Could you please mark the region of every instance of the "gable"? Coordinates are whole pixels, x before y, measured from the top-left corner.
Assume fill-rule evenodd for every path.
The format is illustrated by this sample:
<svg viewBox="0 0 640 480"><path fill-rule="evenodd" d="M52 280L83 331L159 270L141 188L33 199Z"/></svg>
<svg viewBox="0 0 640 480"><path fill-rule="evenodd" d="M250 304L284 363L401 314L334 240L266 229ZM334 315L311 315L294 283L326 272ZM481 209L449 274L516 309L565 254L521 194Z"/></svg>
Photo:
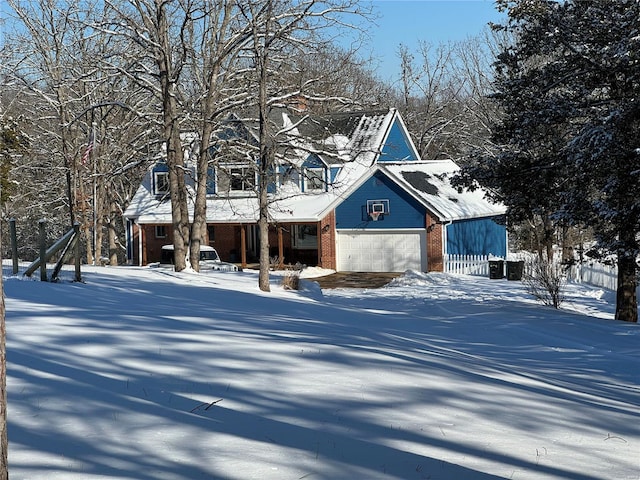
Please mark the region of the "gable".
<svg viewBox="0 0 640 480"><path fill-rule="evenodd" d="M398 117L396 117L390 129L383 145L379 161L417 161L418 159L414 149L404 127L401 123Z"/></svg>
<svg viewBox="0 0 640 480"><path fill-rule="evenodd" d="M341 229L357 229L362 228L381 229L400 228L404 229L411 228L425 228L426 208L402 188L379 170L355 190L336 207L336 228ZM388 201L389 213L384 215L377 221L372 221L367 212L367 203L373 200L381 200Z"/></svg>
<svg viewBox="0 0 640 480"><path fill-rule="evenodd" d="M451 181L459 170L458 166L450 160L441 160L440 161L390 162L379 165L381 169L408 192L422 203L443 221L450 221L503 215L506 211L504 206L490 202L486 197L483 189L479 188L472 191L454 186Z"/></svg>
<svg viewBox="0 0 640 480"><path fill-rule="evenodd" d="M317 154L313 153L307 157L303 163L303 167L308 168L321 168L325 167L325 165L323 161Z"/></svg>

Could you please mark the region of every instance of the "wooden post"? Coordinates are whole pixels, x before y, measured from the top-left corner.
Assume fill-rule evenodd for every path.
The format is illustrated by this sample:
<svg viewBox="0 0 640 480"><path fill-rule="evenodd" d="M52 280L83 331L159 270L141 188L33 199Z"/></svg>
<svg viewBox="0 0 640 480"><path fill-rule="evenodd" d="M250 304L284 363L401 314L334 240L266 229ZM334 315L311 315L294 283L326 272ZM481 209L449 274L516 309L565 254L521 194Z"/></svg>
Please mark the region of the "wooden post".
<svg viewBox="0 0 640 480"><path fill-rule="evenodd" d="M75 234L75 282L82 282L81 271L81 254L80 235L79 228L80 230L80 225L77 221L73 226Z"/></svg>
<svg viewBox="0 0 640 480"><path fill-rule="evenodd" d="M278 246L279 264L279 268L282 268L284 264L284 259L283 238L283 228L280 226L278 226Z"/></svg>
<svg viewBox="0 0 640 480"><path fill-rule="evenodd" d="M246 251L246 228L245 224L240 226L241 230L241 264L242 268L246 268L247 266Z"/></svg>
<svg viewBox="0 0 640 480"><path fill-rule="evenodd" d="M17 237L16 224L16 220L12 218L9 220L10 232L10 240L12 252L12 265L13 269L12 271L15 276L18 272L18 258Z"/></svg>
<svg viewBox="0 0 640 480"><path fill-rule="evenodd" d="M45 227L46 223L46 220L42 219L39 222L39 230L40 252L40 277L41 281L47 281L46 262L46 231Z"/></svg>

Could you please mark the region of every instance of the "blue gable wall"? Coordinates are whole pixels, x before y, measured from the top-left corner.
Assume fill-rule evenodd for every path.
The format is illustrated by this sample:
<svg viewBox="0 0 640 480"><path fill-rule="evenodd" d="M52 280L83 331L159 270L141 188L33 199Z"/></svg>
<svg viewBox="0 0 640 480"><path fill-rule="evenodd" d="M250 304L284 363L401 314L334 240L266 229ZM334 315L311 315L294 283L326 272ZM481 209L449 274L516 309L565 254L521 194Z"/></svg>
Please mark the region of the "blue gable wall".
<svg viewBox="0 0 640 480"><path fill-rule="evenodd" d="M506 242L506 227L489 218L477 219L457 221L447 226L446 239L446 253L450 254L473 255L492 255L505 257L507 249Z"/></svg>
<svg viewBox="0 0 640 480"><path fill-rule="evenodd" d="M336 227L348 229L356 228L377 229L406 228L425 228L426 209L382 173L378 171L336 208ZM369 219L366 209L367 200L378 200L381 199L388 199L390 213L381 217L375 222Z"/></svg>
<svg viewBox="0 0 640 480"><path fill-rule="evenodd" d="M397 118L393 124L390 130L380 156L379 161L414 161L418 159L414 153L404 129Z"/></svg>

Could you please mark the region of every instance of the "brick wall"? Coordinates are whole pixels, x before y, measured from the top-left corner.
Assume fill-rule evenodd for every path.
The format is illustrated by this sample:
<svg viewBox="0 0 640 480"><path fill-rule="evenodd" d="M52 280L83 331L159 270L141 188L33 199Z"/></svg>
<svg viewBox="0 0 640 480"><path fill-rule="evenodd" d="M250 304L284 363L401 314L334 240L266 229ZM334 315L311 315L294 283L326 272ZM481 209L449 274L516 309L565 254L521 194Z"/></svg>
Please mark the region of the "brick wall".
<svg viewBox="0 0 640 480"><path fill-rule="evenodd" d="M217 224L213 226L213 238L209 238L208 241L209 245L215 248L219 255L222 261L233 262L240 262L241 236L241 225L235 225Z"/></svg>
<svg viewBox="0 0 640 480"><path fill-rule="evenodd" d="M319 258L319 266L323 268L332 269L336 269L337 265L336 252L336 229L335 212L332 212L320 221L320 233L319 250L318 254Z"/></svg>
<svg viewBox="0 0 640 480"><path fill-rule="evenodd" d="M165 230L166 236L162 238L156 238L156 225L142 225L143 231L143 265L147 265L148 263L159 262L161 258L161 246L173 243L173 237L171 227L170 225L165 225Z"/></svg>
<svg viewBox="0 0 640 480"><path fill-rule="evenodd" d="M427 270L430 271L440 272L444 271L443 250L443 229L445 226L435 216L428 212L427 213L426 217L427 233Z"/></svg>

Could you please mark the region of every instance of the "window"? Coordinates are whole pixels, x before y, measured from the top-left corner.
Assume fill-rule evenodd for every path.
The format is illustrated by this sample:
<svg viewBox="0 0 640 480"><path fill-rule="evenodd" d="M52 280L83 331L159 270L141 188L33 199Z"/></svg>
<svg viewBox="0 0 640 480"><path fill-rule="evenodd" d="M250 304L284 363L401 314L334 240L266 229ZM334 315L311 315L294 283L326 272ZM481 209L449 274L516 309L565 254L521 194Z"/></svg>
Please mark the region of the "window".
<svg viewBox="0 0 640 480"><path fill-rule="evenodd" d="M211 243L215 242L215 227L212 225L208 225L207 227L208 241L211 245Z"/></svg>
<svg viewBox="0 0 640 480"><path fill-rule="evenodd" d="M154 172L154 191L156 195L163 195L169 193L170 188L169 187L169 177L168 172Z"/></svg>
<svg viewBox="0 0 640 480"><path fill-rule="evenodd" d="M317 224L305 224L303 225L295 225L293 230L292 241L292 247L299 249L318 249L318 237Z"/></svg>
<svg viewBox="0 0 640 480"><path fill-rule="evenodd" d="M207 195L212 195L216 193L215 176L215 169L211 167L207 167L207 174L206 187Z"/></svg>
<svg viewBox="0 0 640 480"><path fill-rule="evenodd" d="M307 168L305 177L306 183L306 190L313 191L324 191L325 187L324 168Z"/></svg>
<svg viewBox="0 0 640 480"><path fill-rule="evenodd" d="M165 238L166 236L166 227L163 225L156 225L155 228L155 238Z"/></svg>
<svg viewBox="0 0 640 480"><path fill-rule="evenodd" d="M217 180L218 182L218 188L220 193L249 192L253 191L255 184L255 174L254 169L248 166L244 166L242 167L235 167L219 168Z"/></svg>

